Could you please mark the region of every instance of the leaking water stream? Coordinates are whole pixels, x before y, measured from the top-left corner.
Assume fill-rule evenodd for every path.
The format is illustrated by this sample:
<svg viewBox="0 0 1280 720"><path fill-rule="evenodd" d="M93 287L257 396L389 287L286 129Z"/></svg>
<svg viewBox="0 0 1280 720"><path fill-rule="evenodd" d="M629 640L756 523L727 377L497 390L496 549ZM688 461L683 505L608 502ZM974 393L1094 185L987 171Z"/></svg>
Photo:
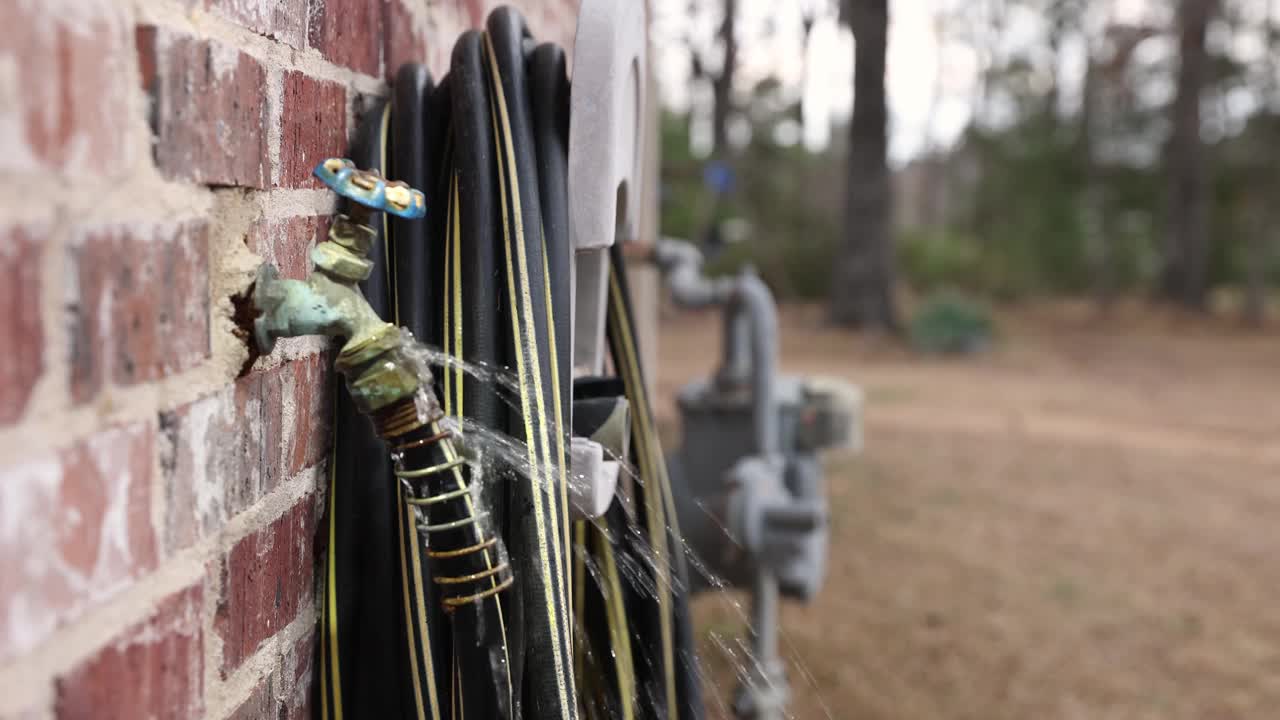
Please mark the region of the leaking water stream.
<svg viewBox="0 0 1280 720"><path fill-rule="evenodd" d="M484 503L485 489L496 477L514 477L529 483L543 493L559 493L549 479L555 476L554 470L532 459L526 444L504 432L484 426L467 418L445 417L440 425L454 433L455 444L471 471L471 495L476 503ZM710 591L703 594L712 596L743 625L743 632L729 635L714 627L703 633L728 664L740 684L763 670L750 645L751 615L727 584L668 526L669 537L677 538L689 568L700 576ZM519 382L513 370L469 362L417 341L405 330L406 354L416 367L424 388L433 385L433 370L461 373L498 389L498 395L513 411L520 412ZM617 571L634 592L654 597L658 592L657 576L664 568L675 590L686 594L688 590L672 567L660 568L641 525L627 522L628 542L641 552L617 554ZM704 700L717 711L710 717L733 718L730 699L735 691L708 673L706 663L691 662L702 684ZM788 662L819 702L827 719L834 718L809 670L785 630L778 628ZM609 585L596 561L586 549L575 542L572 552L603 593ZM621 472L637 487L644 487L645 481L630 462L606 450L609 460L618 462ZM620 543L602 517L588 521L613 545ZM576 649L589 662L597 662L588 643L582 641ZM575 638L584 639L587 631L575 622ZM717 522L711 512L706 513L707 522ZM786 718L795 718L791 712L783 710ZM694 647L683 652L697 652Z"/></svg>

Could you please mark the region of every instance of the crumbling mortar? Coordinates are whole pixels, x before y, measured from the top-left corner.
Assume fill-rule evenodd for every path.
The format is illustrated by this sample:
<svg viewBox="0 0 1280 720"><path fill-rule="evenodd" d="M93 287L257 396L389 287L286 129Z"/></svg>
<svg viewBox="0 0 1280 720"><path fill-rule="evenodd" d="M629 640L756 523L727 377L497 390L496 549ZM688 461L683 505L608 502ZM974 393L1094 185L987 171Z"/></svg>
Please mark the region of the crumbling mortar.
<svg viewBox="0 0 1280 720"><path fill-rule="evenodd" d="M161 28L215 41L227 46L244 52L270 70L298 70L318 79L329 80L363 92L386 92L384 80L329 62L318 50L311 48L298 49L273 39L262 36L243 26L197 6L188 10L186 3L175 0L136 0L139 11L139 22L153 24Z"/></svg>
<svg viewBox="0 0 1280 720"><path fill-rule="evenodd" d="M222 680L216 668L213 673L214 677L213 685L206 685L206 716L210 718L221 718L226 717L252 696L257 687L276 670L287 670L283 661L294 645L306 635L315 632L316 612L313 606L305 605L299 608L299 615L266 642L226 679ZM206 682L209 682L209 670L206 666Z"/></svg>

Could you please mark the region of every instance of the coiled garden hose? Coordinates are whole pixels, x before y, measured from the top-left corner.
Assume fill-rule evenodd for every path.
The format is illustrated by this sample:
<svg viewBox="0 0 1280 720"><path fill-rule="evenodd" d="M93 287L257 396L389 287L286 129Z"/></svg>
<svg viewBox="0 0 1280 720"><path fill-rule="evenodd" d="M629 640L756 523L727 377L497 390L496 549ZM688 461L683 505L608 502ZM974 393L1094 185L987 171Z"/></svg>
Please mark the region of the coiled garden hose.
<svg viewBox="0 0 1280 720"><path fill-rule="evenodd" d="M409 545L403 532L401 490L392 473L391 457L370 423L358 413L346 387L338 382L334 396L333 429L324 525L326 551L321 584L322 595L315 706L324 720L365 717L413 718L414 688L425 685L430 677L426 672L403 673L405 648L414 642L411 626L405 624L400 598L415 596L407 584L414 574L405 566ZM390 116L389 103L380 100L367 109L351 154L358 167L381 171L386 169L386 134ZM389 271L384 217L374 224L370 256L376 270L360 285L365 297L380 317L390 317Z"/></svg>
<svg viewBox="0 0 1280 720"><path fill-rule="evenodd" d="M568 575L569 535L567 491L566 424L559 377L562 350L555 333L555 317L567 312L568 277L548 278L548 253L543 226L524 51L529 36L523 18L511 8L499 8L488 17L481 61L487 72L494 158L497 171L500 231L510 331L506 339L509 364L516 372L520 390L520 410L511 414L508 431L527 444L529 465L540 470L532 483L513 483L515 508L521 509L518 533L524 559L521 596L524 603L525 657L524 700L532 717L577 718L577 701L572 668L572 632Z"/></svg>
<svg viewBox="0 0 1280 720"><path fill-rule="evenodd" d="M521 15L507 7L493 11L484 29L465 32L456 43L448 73L436 86L421 66L402 67L393 84L393 103L377 102L363 112L355 159L360 166L379 169L426 191L428 214L424 220L385 219L376 226L372 258L380 268L362 286L374 310L426 343L473 364L512 370L519 391L508 397L496 386L449 366L435 373L433 389L441 403L393 404L369 422L357 418L345 388L337 391L326 531L327 547L317 688L321 718L527 718L534 720L590 718L699 718L701 714L688 620L682 550L652 414L641 375L625 279L616 269L609 297L609 344L620 378L575 390L569 341L572 252L569 241L566 160L569 84L563 50L533 43ZM569 524L567 447L572 402L602 388L633 403L634 512L620 499L597 521ZM524 472L508 467L476 469L454 444L456 427L502 430L528 448Z"/></svg>

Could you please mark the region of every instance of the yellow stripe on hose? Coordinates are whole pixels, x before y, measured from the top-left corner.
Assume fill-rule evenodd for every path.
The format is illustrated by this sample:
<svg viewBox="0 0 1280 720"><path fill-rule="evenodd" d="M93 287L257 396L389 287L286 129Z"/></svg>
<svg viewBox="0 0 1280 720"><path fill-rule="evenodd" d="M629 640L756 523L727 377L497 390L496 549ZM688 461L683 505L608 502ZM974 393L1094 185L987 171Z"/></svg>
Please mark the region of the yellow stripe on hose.
<svg viewBox="0 0 1280 720"><path fill-rule="evenodd" d="M615 267L610 268L610 309L617 321L619 339L623 347L622 367L625 390L628 397L636 399L639 411L634 426L640 446L639 458L641 475L649 482L657 482L659 495L656 499L647 487L645 493L646 519L650 536L649 540L655 555L662 649L664 658L665 686L669 718L678 718L679 712L674 670L675 654L672 621L672 601L666 530L663 486L667 483L664 463L654 455L654 440L649 423L652 417L639 367L631 329Z"/></svg>
<svg viewBox="0 0 1280 720"><path fill-rule="evenodd" d="M463 351L463 330L462 291L460 253L461 235L459 216L460 212L460 204L457 178L456 173L452 181L452 189L450 201L453 216L450 235L449 254L451 261L447 266L452 268L452 306L455 316L453 339L453 355L461 358ZM456 396L455 414L460 420L463 416L463 372L460 365L454 368L454 381Z"/></svg>
<svg viewBox="0 0 1280 720"><path fill-rule="evenodd" d="M574 524L575 546L582 549L580 553L575 553L573 561L575 566L574 581L574 607L575 623L581 626L580 616L584 611L585 605L586 569L585 569L587 542L585 521L578 521Z"/></svg>
<svg viewBox="0 0 1280 720"><path fill-rule="evenodd" d="M548 622L551 632L553 661L562 718L576 717L572 674L563 666L567 642L562 636L563 629L558 617L556 589L551 576L551 563L545 528L546 519L541 489L535 488L532 493L535 521L538 531L537 542ZM514 151L510 137L500 135L496 116L501 115L505 129L509 124L496 57L491 38L486 34L485 43L493 84L490 90L491 115L493 119L499 170L503 180L513 180L505 170L514 162ZM537 458L534 448L537 437L531 425L527 382L529 375L525 366L529 340L521 335L518 312L512 312L513 331L522 351L516 353L521 387L521 403L531 464L536 468ZM522 273L522 294L516 295L511 243L504 243L509 293L513 303L523 299L526 315L530 315L529 307L531 302L526 273ZM513 187L513 202L516 220L515 227L522 271L527 271L527 261L524 255L523 230L519 221L520 212L518 195ZM510 233L512 210L508 205L506 182L499 182L500 196L504 233ZM536 353L533 353L535 391L541 400L541 381L536 369ZM554 545L559 546L559 533L551 533ZM561 587L560 605L567 600ZM526 322L532 330L532 317L526 317Z"/></svg>
<svg viewBox="0 0 1280 720"><path fill-rule="evenodd" d="M412 509L406 507L403 513L397 512L400 545L399 550L403 596L410 662L417 716L421 720L425 719L421 684L419 676L418 654L414 641L414 608L409 589L410 582L405 553L405 534L404 529L405 513L407 513L412 524L414 515ZM427 667L428 682L432 683L431 653L428 645L427 651L424 656ZM403 506L403 486L397 482L397 504ZM434 688L430 688L430 701L434 707ZM415 575L420 576L420 572L415 558ZM419 632L425 632L425 623L419 627ZM415 536L413 542L416 550L417 540ZM433 712L433 718L438 717Z"/></svg>
<svg viewBox="0 0 1280 720"><path fill-rule="evenodd" d="M574 636L575 648L574 660L575 678L585 716L591 720L595 720L599 707L603 701L598 697L597 688L601 683L599 677L599 663L594 654L587 632L585 609L586 588L588 573L586 566L588 550L587 525L586 521L576 521L573 526L575 548L579 549L573 556L574 570L574 595L573 612L576 632Z"/></svg>
<svg viewBox="0 0 1280 720"><path fill-rule="evenodd" d="M566 589L571 586L570 557L570 535L571 527L568 510L567 479L565 473L564 420L561 399L561 391L559 379L559 366L552 297L547 254L544 234L543 272L548 333L548 342L550 350L550 370L552 382L553 409L559 426L555 432L557 449L561 511L561 519L564 529L564 558L563 583ZM564 607L565 622L568 623L568 609Z"/></svg>
<svg viewBox="0 0 1280 720"><path fill-rule="evenodd" d="M416 600L417 620L423 639L422 645L428 685L428 696L433 720L441 720L432 650L428 631L429 625L426 613L426 599L423 592L424 583L421 570L416 513L409 507L404 508L410 524L412 541L410 546L413 582ZM415 674L415 687L417 682Z"/></svg>
<svg viewBox="0 0 1280 720"><path fill-rule="evenodd" d="M608 536L600 527L595 527L597 541L603 561L606 586L604 591L607 619L615 664L620 699L622 706L622 720L634 720L633 692L635 687L629 629L623 601L621 584L613 548Z"/></svg>
<svg viewBox="0 0 1280 720"><path fill-rule="evenodd" d="M573 610L575 629L585 628L585 575L586 531L585 522L579 521L574 524L575 545L581 551L574 554L573 561L575 570L573 587L574 591ZM581 680L583 676L583 651L579 650L574 654L574 663L575 675ZM579 635L575 632L574 639L576 645L579 641Z"/></svg>
<svg viewBox="0 0 1280 720"><path fill-rule="evenodd" d="M338 631L336 610L337 606L336 549L336 524L334 514L336 507L336 463L330 461L329 484L329 538L327 596L327 607L332 609L328 614L328 630L330 649L329 654L332 660L332 678L334 698L334 716L336 720L342 720L343 714L342 710Z"/></svg>
<svg viewBox="0 0 1280 720"><path fill-rule="evenodd" d="M444 288L442 304L444 330L441 336L441 344L444 354L456 357L461 354L460 348L454 348L450 346L450 336L447 330L452 320L452 316L450 304L452 297L450 290L449 277L447 273L444 279ZM452 386L453 374L447 365L442 368L443 374L442 382L443 388L442 399L443 409L446 415L454 415ZM454 215L456 208L451 193L446 212L446 226L451 237L455 220ZM450 261L450 254L453 248L452 237L444 243L444 261L447 268Z"/></svg>
<svg viewBox="0 0 1280 720"><path fill-rule="evenodd" d="M329 665L329 653L324 640L329 621L330 613L327 598L322 602L320 629L320 654L321 716L322 720L329 720L330 716L329 711L328 685ZM331 544L328 552L333 553Z"/></svg>
<svg viewBox="0 0 1280 720"><path fill-rule="evenodd" d="M320 621L319 625L320 643L319 661L320 665L321 700L321 720L329 720L328 685L328 677L330 664L328 647L325 641L331 613L328 598L327 588L331 586L332 579L328 575L328 563L326 558L326 591L322 600ZM334 467L334 453L330 451L329 462L329 481L328 490L330 503L332 498ZM334 550L332 532L330 531L327 553L332 556ZM330 521L332 524L332 506L328 508L330 515ZM331 432L331 448L336 446L333 442L333 435Z"/></svg>
<svg viewBox="0 0 1280 720"><path fill-rule="evenodd" d="M511 186L510 196L517 248L516 261L520 274L520 311L524 316L524 322L530 333L522 349L527 352L537 409L538 432L536 436L541 447L544 472L552 466L545 394L542 382L542 374L536 346L536 321L533 315L532 290L529 284L529 270L517 169L510 122L495 54L492 49L491 39L486 34L486 47L490 53L490 70L494 77L495 94L501 122L501 131L495 136L501 139L506 155L506 162L500 165L504 176ZM557 558L563 558L560 533L552 533L552 545ZM561 597L567 600L567 587L563 585L563 561L561 561ZM557 479L564 484L563 459L557 464L561 477Z"/></svg>
<svg viewBox="0 0 1280 720"><path fill-rule="evenodd" d="M454 666L452 671L453 705L451 716L457 720L465 719L464 697L462 678L461 665L457 660L458 655L457 636L455 633L452 640L452 654L454 658Z"/></svg>
<svg viewBox="0 0 1280 720"><path fill-rule="evenodd" d="M449 202L449 221L450 237L446 245L447 252L451 254L454 265L452 294L455 312L453 356L461 358L463 352L462 343L463 334L462 291L460 265L461 225L461 207L458 189L458 179L455 173L451 183L452 190ZM490 581L501 631L503 651L508 670L506 674L508 698L508 707L515 708L514 691L511 681L509 649L502 600L497 594L502 579L495 577ZM455 415L461 420L463 416L463 395L462 370L458 367L456 381L457 402ZM459 460L452 442L441 443L447 460ZM494 560L487 545L483 552L486 569L495 569ZM455 470L454 475L456 490L463 490L467 488L461 473ZM469 494L463 497L468 513L476 515L472 498ZM485 543L484 539L478 527L475 538L477 545ZM443 337L449 338L447 316L446 325L442 333ZM438 425L433 423L432 432L439 432ZM449 369L445 368L445 375L449 377Z"/></svg>

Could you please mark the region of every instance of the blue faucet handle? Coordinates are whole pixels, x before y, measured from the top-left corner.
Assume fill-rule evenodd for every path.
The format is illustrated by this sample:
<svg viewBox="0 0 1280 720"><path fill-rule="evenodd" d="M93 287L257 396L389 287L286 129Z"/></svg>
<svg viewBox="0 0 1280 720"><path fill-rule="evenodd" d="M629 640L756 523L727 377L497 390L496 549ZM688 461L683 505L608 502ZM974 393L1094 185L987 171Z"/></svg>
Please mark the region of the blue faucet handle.
<svg viewBox="0 0 1280 720"><path fill-rule="evenodd" d="M317 165L313 174L339 195L374 210L384 211L406 219L422 218L425 214L425 199L422 192L408 186L405 182L385 180L377 170L358 170L352 161L344 158L329 158Z"/></svg>

